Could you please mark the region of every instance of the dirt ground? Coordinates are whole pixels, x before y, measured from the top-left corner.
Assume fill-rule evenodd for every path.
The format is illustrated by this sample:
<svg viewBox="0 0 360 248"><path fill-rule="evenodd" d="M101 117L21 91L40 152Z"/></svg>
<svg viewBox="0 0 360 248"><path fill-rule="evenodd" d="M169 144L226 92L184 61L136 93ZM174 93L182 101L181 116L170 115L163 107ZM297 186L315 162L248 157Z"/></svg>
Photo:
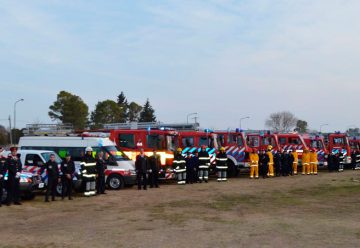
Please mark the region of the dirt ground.
<svg viewBox="0 0 360 248"><path fill-rule="evenodd" d="M24 202L23 206L0 207L0 247L170 247L360 247L360 171L346 171L342 173L331 173L323 172L316 176L298 176L282 178L251 180L244 177L232 179L226 183L219 183L213 180L207 184L200 184L180 186L173 184L161 185L161 189L150 189L146 191L138 191L135 187L119 191L108 191L108 194L91 198L76 197L74 201L57 201L46 205L40 195L35 200Z"/></svg>

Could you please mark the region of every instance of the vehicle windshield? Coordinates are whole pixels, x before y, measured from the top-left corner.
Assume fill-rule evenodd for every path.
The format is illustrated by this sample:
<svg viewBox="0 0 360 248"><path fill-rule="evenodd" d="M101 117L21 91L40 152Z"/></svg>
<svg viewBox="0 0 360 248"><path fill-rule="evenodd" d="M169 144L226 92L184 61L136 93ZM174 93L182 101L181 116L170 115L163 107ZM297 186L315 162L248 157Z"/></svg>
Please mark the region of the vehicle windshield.
<svg viewBox="0 0 360 248"><path fill-rule="evenodd" d="M204 146L202 145L208 146L209 145L208 142L209 144L208 137L199 137L199 146Z"/></svg>
<svg viewBox="0 0 360 248"><path fill-rule="evenodd" d="M259 140L259 136L248 136L248 145L252 147L259 147L259 142L260 144Z"/></svg>
<svg viewBox="0 0 360 248"><path fill-rule="evenodd" d="M150 134L152 135L147 135L147 146L148 148L152 148L160 150L165 149L164 145L164 141L165 137L166 136L162 135Z"/></svg>
<svg viewBox="0 0 360 248"><path fill-rule="evenodd" d="M42 157L46 160L44 161L49 161L50 159L50 155L54 154L55 155L55 159L56 163L60 164L62 161L62 160L56 153L50 152L43 152L45 153L41 153Z"/></svg>
<svg viewBox="0 0 360 248"><path fill-rule="evenodd" d="M130 160L123 152L118 150L115 146L105 146L103 147L102 148L103 153L104 151L105 156L109 156L116 160L114 161L126 161ZM107 159L107 157L104 158Z"/></svg>
<svg viewBox="0 0 360 248"><path fill-rule="evenodd" d="M238 135L237 138L237 145L241 147L244 146L244 141L242 137L243 136Z"/></svg>
<svg viewBox="0 0 360 248"><path fill-rule="evenodd" d="M345 138L341 137L335 137L334 136L333 141L336 146L337 144L340 145L344 145L345 143Z"/></svg>
<svg viewBox="0 0 360 248"><path fill-rule="evenodd" d="M324 148L323 143L319 140L312 140L311 145L312 148L321 149L323 149Z"/></svg>
<svg viewBox="0 0 360 248"><path fill-rule="evenodd" d="M168 150L175 151L176 147L178 146L177 141L177 137L172 135L167 135L166 138L166 145Z"/></svg>

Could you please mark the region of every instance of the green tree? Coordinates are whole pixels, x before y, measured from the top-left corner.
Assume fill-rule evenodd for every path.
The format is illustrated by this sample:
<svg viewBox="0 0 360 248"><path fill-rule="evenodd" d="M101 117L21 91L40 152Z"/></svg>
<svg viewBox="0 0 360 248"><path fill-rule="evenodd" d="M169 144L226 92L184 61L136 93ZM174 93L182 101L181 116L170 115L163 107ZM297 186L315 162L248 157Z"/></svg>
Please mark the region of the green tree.
<svg viewBox="0 0 360 248"><path fill-rule="evenodd" d="M146 102L144 105L142 110L140 114L140 117L139 122L155 122L156 120L155 112L150 103L148 98Z"/></svg>
<svg viewBox="0 0 360 248"><path fill-rule="evenodd" d="M308 123L306 121L302 120L297 120L296 126L295 130L298 132L302 133L306 133L308 129Z"/></svg>
<svg viewBox="0 0 360 248"><path fill-rule="evenodd" d="M138 122L140 118L140 114L142 110L142 106L134 102L131 102L129 105L128 120L131 122Z"/></svg>
<svg viewBox="0 0 360 248"><path fill-rule="evenodd" d="M6 145L9 143L9 133L7 131L4 126L0 125L0 144L1 146Z"/></svg>
<svg viewBox="0 0 360 248"><path fill-rule="evenodd" d="M58 120L64 124L71 124L77 129L83 129L87 126L89 111L88 107L80 97L65 91L61 91L57 96L57 100L50 107L49 115L52 120Z"/></svg>
<svg viewBox="0 0 360 248"><path fill-rule="evenodd" d="M123 118L122 114L123 110L121 108L115 101L110 100L106 100L104 101L98 102L95 107L95 109L91 114L91 120L93 124L92 128L100 128L106 123L115 123L122 122Z"/></svg>
<svg viewBox="0 0 360 248"><path fill-rule="evenodd" d="M121 92L118 96L117 101L118 106L120 107L122 111L121 112L119 116L120 120L119 122L126 122L128 120L129 116L129 105L124 93L125 92Z"/></svg>

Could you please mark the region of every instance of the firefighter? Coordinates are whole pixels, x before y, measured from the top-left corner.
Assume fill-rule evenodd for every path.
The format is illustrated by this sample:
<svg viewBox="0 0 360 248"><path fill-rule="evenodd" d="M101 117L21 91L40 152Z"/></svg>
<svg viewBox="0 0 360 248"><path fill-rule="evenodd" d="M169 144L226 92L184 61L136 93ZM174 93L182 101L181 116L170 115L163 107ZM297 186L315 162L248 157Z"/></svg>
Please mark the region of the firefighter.
<svg viewBox="0 0 360 248"><path fill-rule="evenodd" d="M334 156L334 171L337 171L338 173L340 166L340 158L338 153L335 153Z"/></svg>
<svg viewBox="0 0 360 248"><path fill-rule="evenodd" d="M2 206L2 202L4 183L4 178L6 173L6 169L5 164L6 160L1 154L2 147L1 149L0 147L0 207Z"/></svg>
<svg viewBox="0 0 360 248"><path fill-rule="evenodd" d="M195 155L192 156L192 155L188 150L187 155L187 156L185 160L186 162L187 182L188 183L192 184L197 182L197 171L198 161L199 161L197 156Z"/></svg>
<svg viewBox="0 0 360 248"><path fill-rule="evenodd" d="M343 150L341 147L339 150L339 167L338 171L341 172L344 170L344 166L345 158L343 151Z"/></svg>
<svg viewBox="0 0 360 248"><path fill-rule="evenodd" d="M106 186L105 177L105 172L107 168L106 162L104 158L104 154L101 150L98 154L96 162L97 180L97 194L106 194L105 190Z"/></svg>
<svg viewBox="0 0 360 248"><path fill-rule="evenodd" d="M217 180L218 182L227 181L227 171L228 167L227 162L228 160L227 155L225 152L225 148L223 147L222 146L219 150L219 152L216 157L216 167L218 174L218 178Z"/></svg>
<svg viewBox="0 0 360 248"><path fill-rule="evenodd" d="M96 161L94 157L93 156L93 151L92 147L87 147L85 150L85 155L81 163L81 171L83 179L85 183L85 187L84 196L90 197L91 196L95 196L96 194L96 177L97 173L96 168Z"/></svg>
<svg viewBox="0 0 360 248"><path fill-rule="evenodd" d="M282 152L280 149L279 151L275 153L274 157L275 173L275 174L277 177L281 176L281 170L282 164L281 166L282 156Z"/></svg>
<svg viewBox="0 0 360 248"><path fill-rule="evenodd" d="M290 157L289 150L285 150L283 151L282 160L282 166L281 170L282 172L282 176L289 176L291 174L291 170L290 169L292 166L292 162Z"/></svg>
<svg viewBox="0 0 360 248"><path fill-rule="evenodd" d="M356 162L355 169L358 170L360 169L360 150L357 150L356 155Z"/></svg>
<svg viewBox="0 0 360 248"><path fill-rule="evenodd" d="M333 153L329 153L328 158L327 156L328 170L329 172L333 172L335 168L335 157Z"/></svg>
<svg viewBox="0 0 360 248"><path fill-rule="evenodd" d="M140 149L140 153L136 158L135 166L136 168L137 180L138 186L138 190L141 190L141 186L143 186L143 190L147 190L147 174L149 170L149 165L148 158L145 156L144 151L143 149Z"/></svg>
<svg viewBox="0 0 360 248"><path fill-rule="evenodd" d="M176 182L180 185L185 185L186 183L186 162L184 157L182 154L182 149L178 147L177 152L174 157L173 164L173 168L176 174L176 175L178 182Z"/></svg>
<svg viewBox="0 0 360 248"><path fill-rule="evenodd" d="M304 152L302 156L302 175L306 175L304 174L310 175L310 154L308 149L306 148L305 147Z"/></svg>
<svg viewBox="0 0 360 248"><path fill-rule="evenodd" d="M274 159L272 151L273 148L270 144L267 148L267 156L269 157L268 170L268 174L266 174L270 177L274 177Z"/></svg>
<svg viewBox="0 0 360 248"><path fill-rule="evenodd" d="M48 178L46 194L45 195L45 202L49 202L49 196L51 193L52 201L55 201L56 191L57 186L59 181L59 169L58 164L55 159L55 154L51 154L49 159L42 168L40 174L44 174L43 173L46 168Z"/></svg>
<svg viewBox="0 0 360 248"><path fill-rule="evenodd" d="M293 162L292 167L293 174L296 175L298 174L298 154L295 148L293 148L292 151Z"/></svg>
<svg viewBox="0 0 360 248"><path fill-rule="evenodd" d="M259 157L259 168L261 176L265 179L266 177L270 175L269 172L270 171L269 167L270 159L267 151L266 153L264 149L262 149L260 154Z"/></svg>
<svg viewBox="0 0 360 248"><path fill-rule="evenodd" d="M12 203L14 203L14 205L21 205L20 200L20 188L19 190L20 182L20 178L22 169L22 165L20 160L17 154L17 150L18 150L17 146L13 146L11 147L10 148L11 153L9 156L6 160L5 164L5 168L7 169L8 174L7 197L7 201L6 201L8 206Z"/></svg>
<svg viewBox="0 0 360 248"><path fill-rule="evenodd" d="M65 192L66 192L69 200L72 200L73 176L75 172L75 165L72 159L71 160L71 155L68 153L67 153L64 161L62 161L60 168L62 174L61 178L62 184L62 198L63 200L65 196Z"/></svg>
<svg viewBox="0 0 360 248"><path fill-rule="evenodd" d="M313 175L317 175L318 171L318 162L317 153L315 148L313 148L310 153L310 174Z"/></svg>
<svg viewBox="0 0 360 248"><path fill-rule="evenodd" d="M206 147L204 144L201 148L201 150L198 155L199 161L199 180L201 184L203 180L204 181L207 183L208 183L209 176L210 158L210 157L207 151L206 152Z"/></svg>
<svg viewBox="0 0 360 248"><path fill-rule="evenodd" d="M155 188L159 188L159 182L158 184L159 178L159 171L161 168L161 164L160 157L161 156L157 155L157 152L154 148L153 153L153 154L149 159L149 164L150 168L149 179L150 188L157 187Z"/></svg>
<svg viewBox="0 0 360 248"><path fill-rule="evenodd" d="M250 179L254 179L254 176L257 180L259 177L259 167L258 169L259 163L259 154L258 156L257 151L254 147L251 151L250 155L249 153L250 165Z"/></svg>

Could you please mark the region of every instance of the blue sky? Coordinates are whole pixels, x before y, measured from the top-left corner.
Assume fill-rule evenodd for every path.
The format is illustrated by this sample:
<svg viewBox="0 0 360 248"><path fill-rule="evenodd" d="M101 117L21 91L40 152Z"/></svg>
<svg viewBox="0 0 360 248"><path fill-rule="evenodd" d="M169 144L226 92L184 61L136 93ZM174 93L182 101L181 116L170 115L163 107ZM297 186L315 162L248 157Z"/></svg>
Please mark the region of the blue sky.
<svg viewBox="0 0 360 248"><path fill-rule="evenodd" d="M198 112L202 126L219 129L235 128L243 115L252 117L243 122L243 127L262 129L269 114L276 111L289 110L299 118L308 121L311 128L318 129L321 124L330 123L326 131L343 130L350 126L360 126L359 106L360 80L360 0L299 0L295 1L277 0L227 0L109 1L61 0L27 1L3 0L0 5L0 75L1 93L0 124L7 125L6 118L13 112L13 102L22 97L26 102L18 104L17 113L18 127L33 122L49 123L48 110L60 90L67 90L82 97L92 110L97 102L107 99L114 99L123 90L129 100L142 103L149 98L161 122L185 122L187 113Z"/></svg>

